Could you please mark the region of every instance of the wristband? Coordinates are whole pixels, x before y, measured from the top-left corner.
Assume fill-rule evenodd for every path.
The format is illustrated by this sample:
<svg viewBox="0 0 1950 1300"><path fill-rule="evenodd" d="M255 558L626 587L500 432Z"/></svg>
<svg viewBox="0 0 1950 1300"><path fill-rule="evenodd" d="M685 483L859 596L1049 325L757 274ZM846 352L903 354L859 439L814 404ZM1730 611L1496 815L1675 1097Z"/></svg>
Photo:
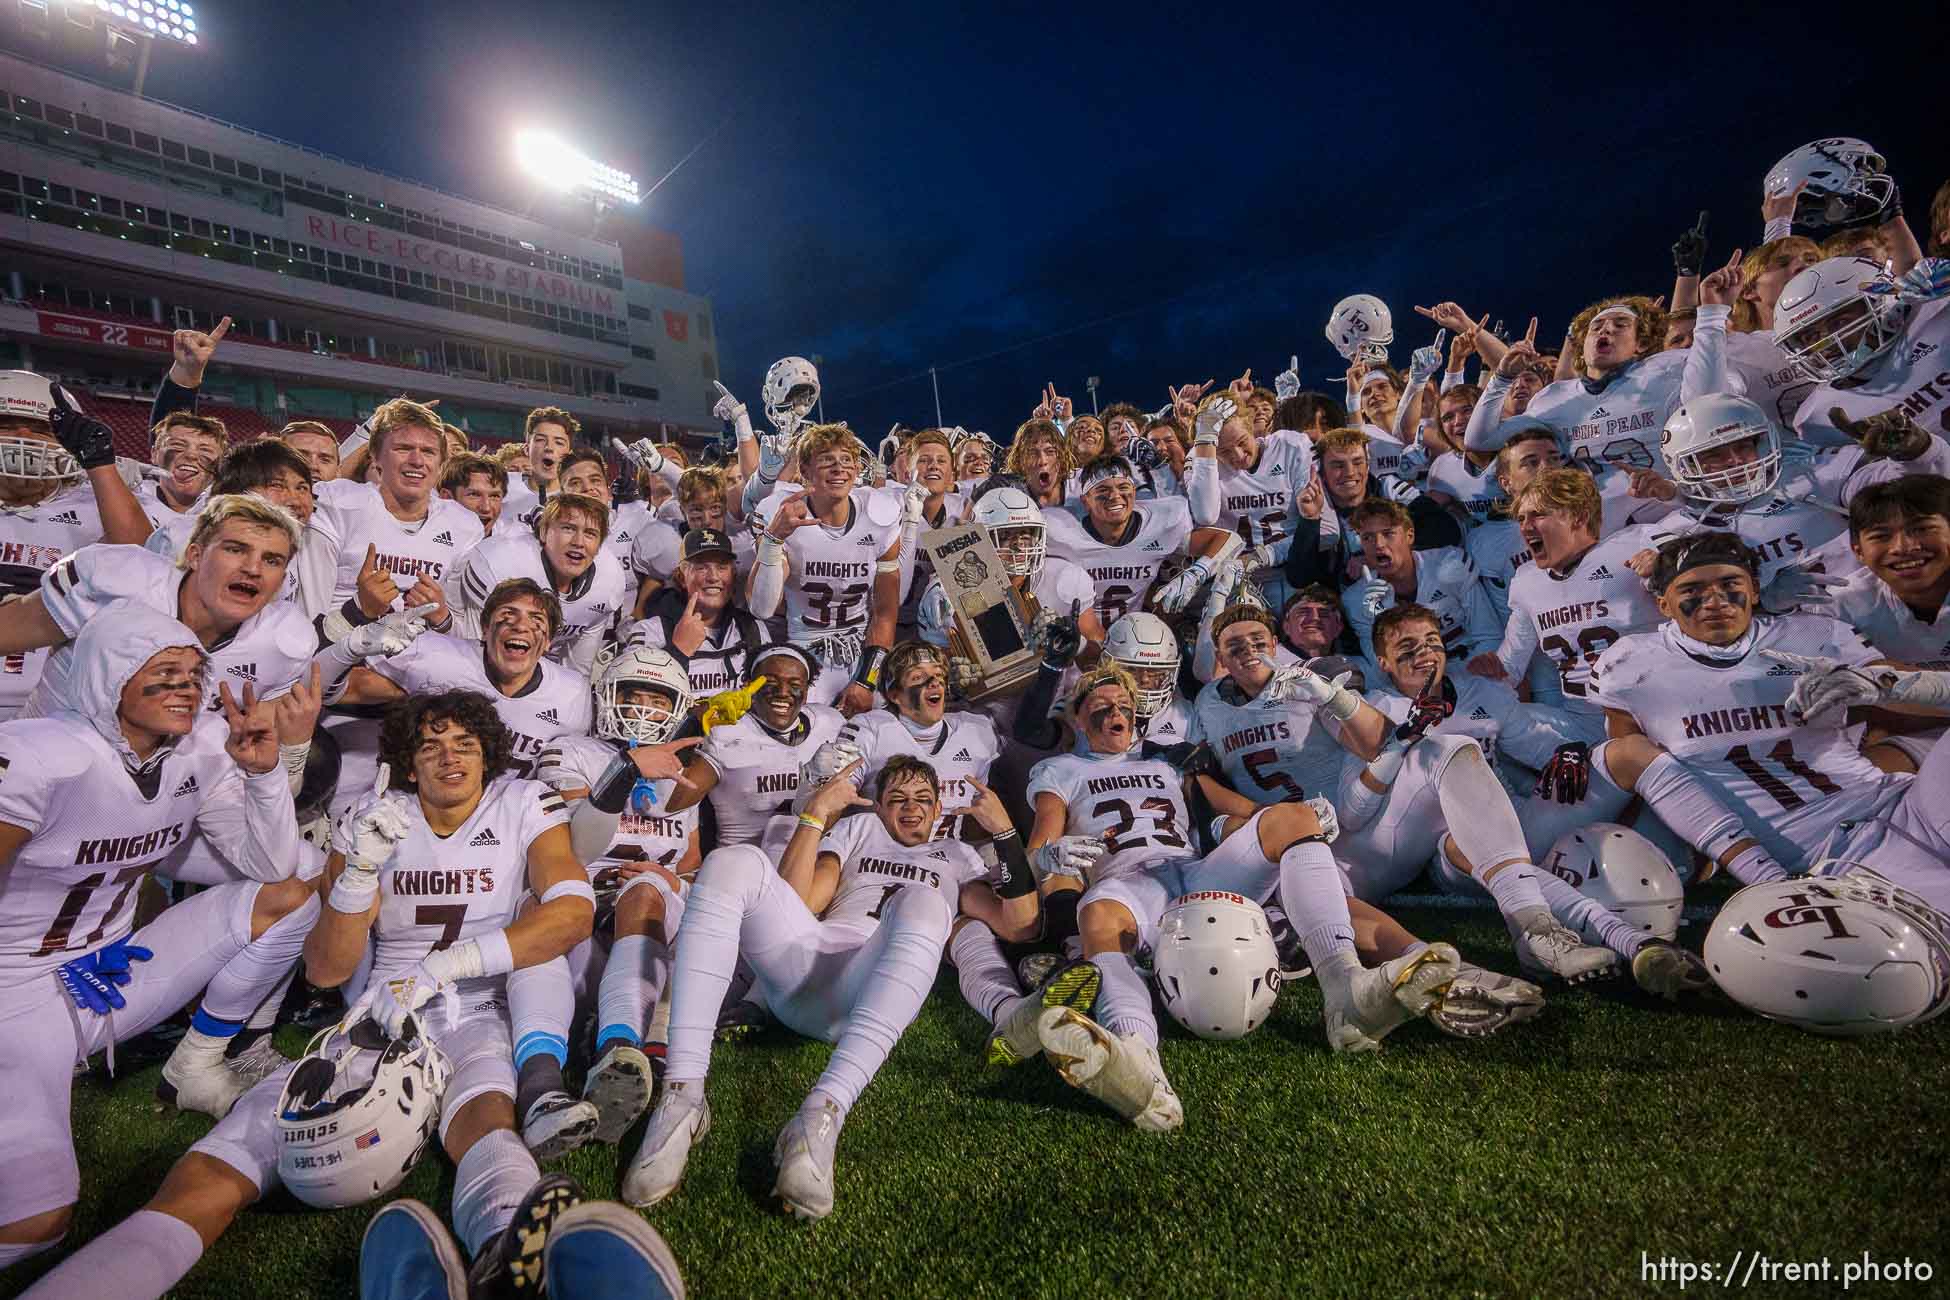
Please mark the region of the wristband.
<svg viewBox="0 0 1950 1300"><path fill-rule="evenodd" d="M498 930L475 937L463 940L446 949L430 953L421 964L429 972L445 982L507 974L515 968L512 953L505 930Z"/></svg>
<svg viewBox="0 0 1950 1300"><path fill-rule="evenodd" d="M1336 720L1344 723L1352 719L1359 710L1362 703L1362 697L1340 686L1322 705L1323 709Z"/></svg>
<svg viewBox="0 0 1950 1300"><path fill-rule="evenodd" d="M1005 900L1020 897L1035 890L1036 881L1017 831L1012 827L1007 831L992 835L991 842L1003 867L1001 877L991 883L996 894Z"/></svg>
<svg viewBox="0 0 1950 1300"><path fill-rule="evenodd" d="M871 690L877 689L881 670L889 652L886 648L874 645L865 648L853 679L854 683L865 686Z"/></svg>
<svg viewBox="0 0 1950 1300"><path fill-rule="evenodd" d="M601 812L618 816L625 810L639 775L634 763L624 754L618 753L591 787L587 802Z"/></svg>
<svg viewBox="0 0 1950 1300"><path fill-rule="evenodd" d="M761 533L758 545L756 563L775 567L779 565L785 544L784 540L771 533L769 529Z"/></svg>
<svg viewBox="0 0 1950 1300"><path fill-rule="evenodd" d="M814 815L802 813L798 817L799 825L813 829L823 834L827 827L827 822Z"/></svg>
<svg viewBox="0 0 1950 1300"><path fill-rule="evenodd" d="M363 915L372 905L378 893L378 874L375 869L347 864L335 882L327 900L329 906L334 910L347 915Z"/></svg>
<svg viewBox="0 0 1950 1300"><path fill-rule="evenodd" d="M279 746L279 757L282 768L287 776L302 779L310 748L310 739L293 744Z"/></svg>
<svg viewBox="0 0 1950 1300"><path fill-rule="evenodd" d="M1379 784L1392 787L1407 757L1408 747L1392 739L1367 766L1367 772Z"/></svg>
<svg viewBox="0 0 1950 1300"><path fill-rule="evenodd" d="M566 897L576 897L584 899L594 908L596 904L596 896L593 888L586 878L577 878L559 882L548 887L539 897L539 902L545 905L559 898Z"/></svg>

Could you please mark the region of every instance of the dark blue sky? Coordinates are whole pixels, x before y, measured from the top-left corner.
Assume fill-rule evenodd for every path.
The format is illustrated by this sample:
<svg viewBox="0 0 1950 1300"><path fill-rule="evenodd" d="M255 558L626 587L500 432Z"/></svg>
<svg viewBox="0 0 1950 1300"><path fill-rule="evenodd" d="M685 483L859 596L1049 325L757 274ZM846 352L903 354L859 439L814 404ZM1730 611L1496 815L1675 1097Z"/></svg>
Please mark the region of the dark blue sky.
<svg viewBox="0 0 1950 1300"><path fill-rule="evenodd" d="M160 51L148 89L162 98L513 207L525 200L507 145L518 125L549 125L647 180L718 132L645 207L645 219L683 236L690 287L715 297L727 382L754 406L765 365L783 353L823 354L828 414L873 437L894 420L933 421L927 366L938 363L945 419L1007 436L1048 378L1086 407L1085 375L1103 376L1102 399L1162 405L1166 383L1229 377L1248 364L1266 382L1295 351L1313 382L1341 369L1320 331L1330 305L1348 291L1377 292L1395 309L1398 358L1429 336L1409 305L1448 296L1513 324L1541 315L1540 341L1558 338L1570 313L1603 292L1667 290L1670 240L1707 207L1717 254L1757 239L1759 178L1781 153L1820 134L1865 136L1888 155L1920 232L1934 188L1950 171L1937 18L1879 7L1852 27L1845 10L1692 6L1294 6L1261 9L1015 6L895 7L836 15L817 5L576 3L288 6L208 0L203 52Z"/></svg>

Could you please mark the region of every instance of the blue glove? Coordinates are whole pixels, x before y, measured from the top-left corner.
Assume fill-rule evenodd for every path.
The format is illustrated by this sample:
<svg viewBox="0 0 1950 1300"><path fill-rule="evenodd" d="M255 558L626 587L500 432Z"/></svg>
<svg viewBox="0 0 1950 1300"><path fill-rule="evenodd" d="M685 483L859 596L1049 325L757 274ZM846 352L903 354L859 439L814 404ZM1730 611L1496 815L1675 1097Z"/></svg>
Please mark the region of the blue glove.
<svg viewBox="0 0 1950 1300"><path fill-rule="evenodd" d="M118 989L131 981L130 962L147 961L154 957L151 950L134 945L125 937L96 952L62 965L58 972L63 987L78 1008L100 1015L126 1007L126 1001Z"/></svg>

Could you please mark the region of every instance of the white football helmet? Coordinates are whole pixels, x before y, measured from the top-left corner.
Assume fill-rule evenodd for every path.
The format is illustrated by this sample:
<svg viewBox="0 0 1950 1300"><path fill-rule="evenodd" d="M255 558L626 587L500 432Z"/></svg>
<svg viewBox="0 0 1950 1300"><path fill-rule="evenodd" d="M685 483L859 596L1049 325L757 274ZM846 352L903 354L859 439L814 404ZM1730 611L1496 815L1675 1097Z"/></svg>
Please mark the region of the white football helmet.
<svg viewBox="0 0 1950 1300"><path fill-rule="evenodd" d="M1950 1002L1950 952L1940 932L1895 904L1893 885L1852 872L1840 877L1806 877L1747 886L1732 897L1713 920L1704 944L1704 960L1722 991L1750 1011L1824 1036L1857 1036L1898 1030L1939 1015Z"/></svg>
<svg viewBox="0 0 1950 1300"><path fill-rule="evenodd" d="M47 482L72 482L86 476L72 454L51 439L52 385L47 378L25 370L0 371L0 420L27 421L50 426L48 440L0 432L0 477ZM78 405L70 394L63 392L70 404Z"/></svg>
<svg viewBox="0 0 1950 1300"><path fill-rule="evenodd" d="M1775 342L1788 357L1819 382L1830 382L1855 375L1902 337L1909 311L1894 291L1893 276L1870 258L1850 256L1827 259L1797 274L1784 288L1775 310ZM1889 285L1888 292L1868 292L1870 285Z"/></svg>
<svg viewBox="0 0 1950 1300"><path fill-rule="evenodd" d="M1781 198L1801 187L1792 217L1794 225L1807 229L1843 229L1881 223L1896 195L1896 185L1887 172L1885 158L1866 142L1855 138L1837 137L1814 141L1787 154L1767 172L1762 186L1765 199Z"/></svg>
<svg viewBox="0 0 1950 1300"><path fill-rule="evenodd" d="M1281 985L1279 957L1261 906L1240 895L1222 891L1198 891L1178 898L1163 912L1153 953L1153 973L1168 1010L1189 1032L1206 1039L1236 1039L1246 1035L1270 1015Z"/></svg>
<svg viewBox="0 0 1950 1300"><path fill-rule="evenodd" d="M1393 342L1392 319L1388 308L1377 296L1359 293L1344 298L1335 306L1325 327L1325 336L1346 361L1387 362L1387 345Z"/></svg>
<svg viewBox="0 0 1950 1300"><path fill-rule="evenodd" d="M1779 432L1761 407L1745 397L1714 392L1681 404L1668 419L1662 434L1662 450L1675 482L1687 496L1699 501L1740 504L1771 492L1780 479L1783 454ZM1740 459L1709 470L1705 464L1708 454L1752 443L1752 458Z"/></svg>
<svg viewBox="0 0 1950 1300"><path fill-rule="evenodd" d="M297 1198L316 1208L346 1208L384 1196L406 1178L436 1132L442 1097L451 1072L447 1059L411 1019L414 1032L397 1040L386 1040L372 1019L362 1015L318 1034L288 1075L277 1105L279 1179Z"/></svg>
<svg viewBox="0 0 1950 1300"><path fill-rule="evenodd" d="M638 645L603 652L594 664L595 734L604 738L655 746L669 740L686 719L695 703L687 670L662 648ZM623 686L649 687L672 696L668 710L661 713L656 705L622 702L620 695Z"/></svg>
<svg viewBox="0 0 1950 1300"><path fill-rule="evenodd" d="M1176 693L1180 651L1176 636L1163 619L1154 614L1139 611L1125 614L1107 630L1102 649L1103 654L1128 670L1136 683L1135 712L1139 719L1149 719L1170 705Z"/></svg>
<svg viewBox="0 0 1950 1300"><path fill-rule="evenodd" d="M768 369L762 386L761 399L768 420L783 433L790 433L816 405L820 394L820 385L817 371L810 361L798 356L788 356L777 361Z"/></svg>
<svg viewBox="0 0 1950 1300"><path fill-rule="evenodd" d="M1669 941L1677 936L1684 899L1682 882L1668 859L1646 837L1620 824L1596 822L1562 836L1552 847L1547 869L1643 932Z"/></svg>
<svg viewBox="0 0 1950 1300"><path fill-rule="evenodd" d="M1037 577L1043 569L1046 553L1046 524L1042 511L1026 493L1017 488L1003 487L987 491L973 507L973 520L986 526L1006 573L1012 577Z"/></svg>

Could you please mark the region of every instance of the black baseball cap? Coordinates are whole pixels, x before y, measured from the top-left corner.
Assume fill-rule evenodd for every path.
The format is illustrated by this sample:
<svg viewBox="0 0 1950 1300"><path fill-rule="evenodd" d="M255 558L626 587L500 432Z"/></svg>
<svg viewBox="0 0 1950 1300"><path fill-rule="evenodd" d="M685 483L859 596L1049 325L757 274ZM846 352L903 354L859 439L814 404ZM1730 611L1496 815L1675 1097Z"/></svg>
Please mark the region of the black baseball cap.
<svg viewBox="0 0 1950 1300"><path fill-rule="evenodd" d="M735 550L727 534L719 530L701 526L688 530L682 540L681 559L691 560L710 553L721 553L727 556L735 556Z"/></svg>

